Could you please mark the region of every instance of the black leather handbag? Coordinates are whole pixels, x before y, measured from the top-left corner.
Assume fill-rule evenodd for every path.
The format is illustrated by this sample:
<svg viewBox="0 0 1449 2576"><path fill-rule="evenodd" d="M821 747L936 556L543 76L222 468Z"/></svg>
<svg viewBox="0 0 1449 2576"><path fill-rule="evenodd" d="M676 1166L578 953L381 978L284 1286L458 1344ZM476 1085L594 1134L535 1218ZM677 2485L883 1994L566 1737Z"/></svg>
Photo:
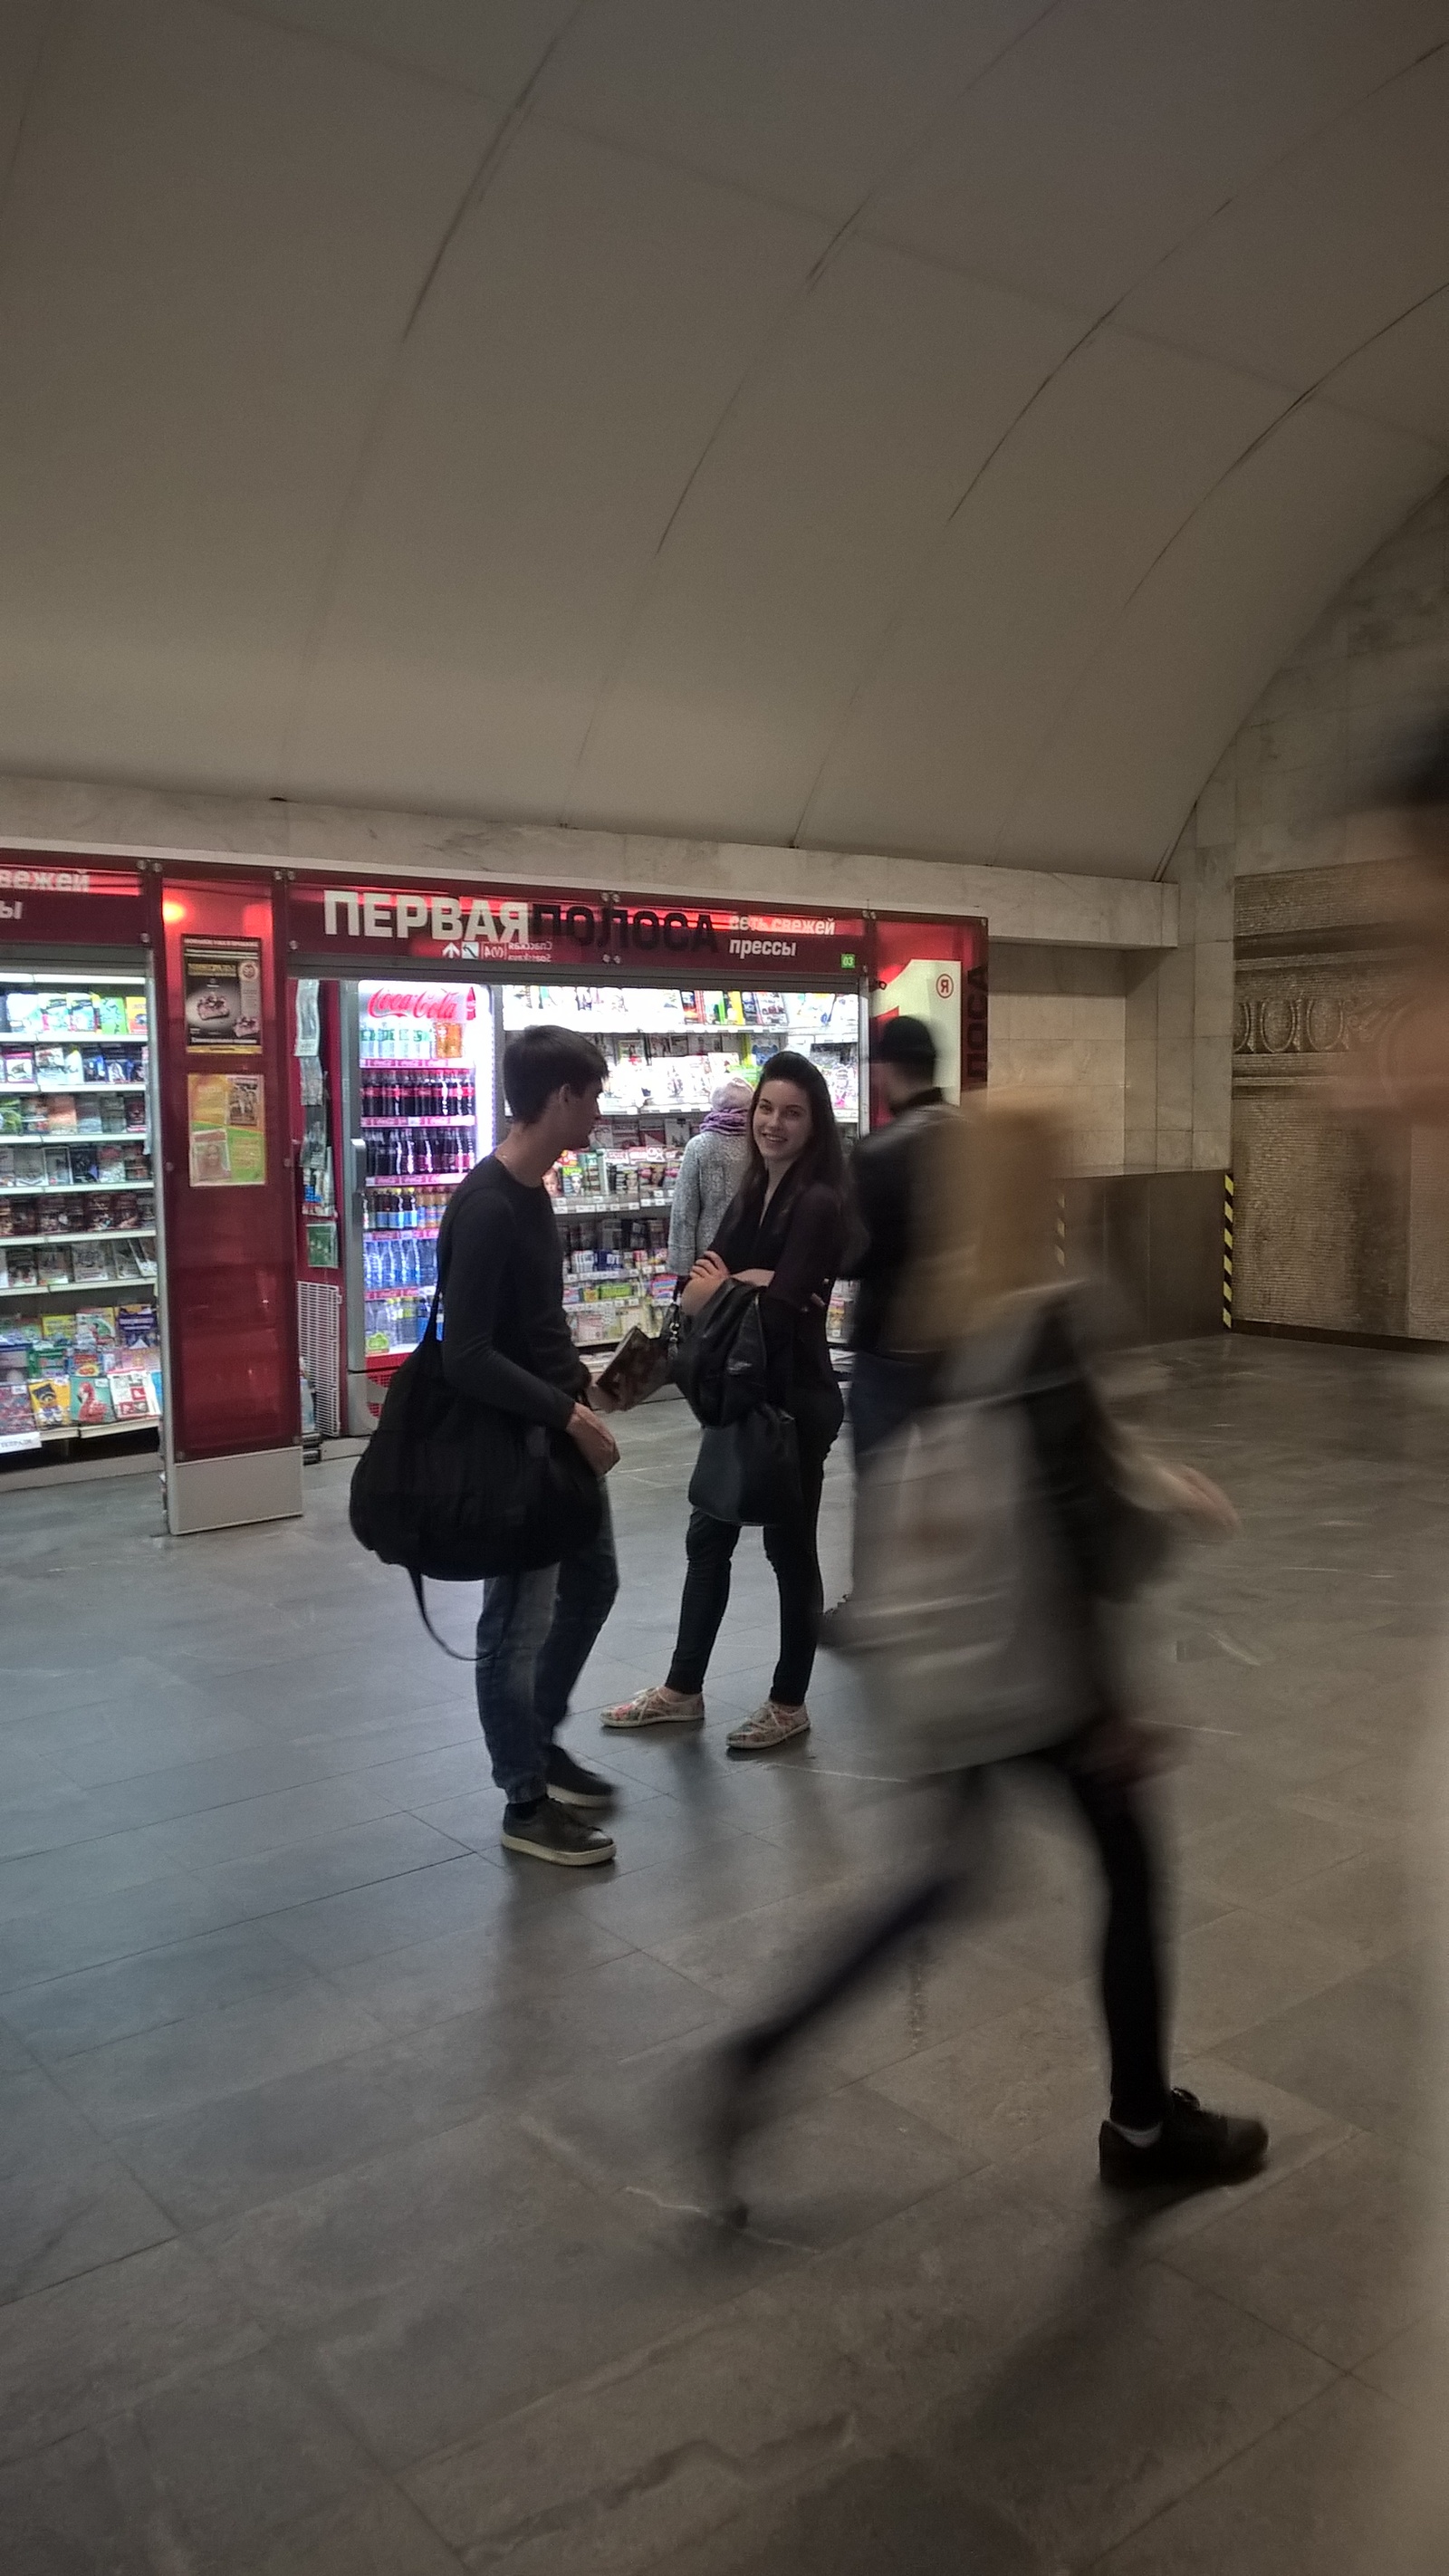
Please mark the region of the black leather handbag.
<svg viewBox="0 0 1449 2576"><path fill-rule="evenodd" d="M721 1521L739 1525L773 1524L803 1513L804 1506L797 1429L793 1416L773 1406L761 1403L735 1422L705 1427L687 1496L692 1506Z"/></svg>
<svg viewBox="0 0 1449 2576"><path fill-rule="evenodd" d="M710 1426L735 1423L765 1400L768 1366L757 1288L734 1278L724 1281L694 1317L682 1318L668 1373L701 1423Z"/></svg>
<svg viewBox="0 0 1449 2576"><path fill-rule="evenodd" d="M393 1376L377 1426L354 1471L349 1497L349 1522L358 1541L383 1562L406 1569L426 1627L448 1654L455 1654L431 1626L423 1595L424 1578L466 1582L550 1566L589 1544L601 1525L602 1499L599 1479L568 1434L459 1397L444 1376L435 1295L420 1344Z"/></svg>

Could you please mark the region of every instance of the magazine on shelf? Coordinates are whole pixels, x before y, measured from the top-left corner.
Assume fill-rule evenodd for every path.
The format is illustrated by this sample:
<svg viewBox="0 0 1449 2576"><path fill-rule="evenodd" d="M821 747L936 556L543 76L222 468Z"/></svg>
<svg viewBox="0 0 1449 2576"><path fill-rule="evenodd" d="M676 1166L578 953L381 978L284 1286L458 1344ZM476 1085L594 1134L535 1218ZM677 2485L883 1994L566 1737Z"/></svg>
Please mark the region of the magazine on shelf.
<svg viewBox="0 0 1449 2576"><path fill-rule="evenodd" d="M69 1376L50 1378L44 1377L32 1379L29 1384L29 1399L35 1425L42 1429L56 1429L68 1427L71 1414L71 1392Z"/></svg>
<svg viewBox="0 0 1449 2576"><path fill-rule="evenodd" d="M150 1418L160 1408L152 1404L150 1373L134 1370L112 1370L108 1380L116 1420L142 1420Z"/></svg>
<svg viewBox="0 0 1449 2576"><path fill-rule="evenodd" d="M110 1422L115 1419L113 1399L108 1379L76 1370L70 1380L72 1421L84 1426L93 1426Z"/></svg>

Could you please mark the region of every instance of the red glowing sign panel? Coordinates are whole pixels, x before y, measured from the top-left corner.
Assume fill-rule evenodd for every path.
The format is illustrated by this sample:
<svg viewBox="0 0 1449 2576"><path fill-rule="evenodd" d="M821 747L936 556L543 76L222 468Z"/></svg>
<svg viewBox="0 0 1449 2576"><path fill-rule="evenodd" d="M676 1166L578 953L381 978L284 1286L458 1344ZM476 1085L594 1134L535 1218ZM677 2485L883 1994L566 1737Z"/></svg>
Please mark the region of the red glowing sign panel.
<svg viewBox="0 0 1449 2576"><path fill-rule="evenodd" d="M147 919L140 872L70 859L54 860L40 854L11 849L0 851L0 944L25 947L61 945L138 947L142 942Z"/></svg>
<svg viewBox="0 0 1449 2576"><path fill-rule="evenodd" d="M288 888L290 959L313 965L343 958L457 960L527 977L552 970L686 974L691 982L792 980L802 973L853 978L865 968L865 927L863 918L758 912L666 898L614 899L588 893L466 886L392 888L294 880Z"/></svg>

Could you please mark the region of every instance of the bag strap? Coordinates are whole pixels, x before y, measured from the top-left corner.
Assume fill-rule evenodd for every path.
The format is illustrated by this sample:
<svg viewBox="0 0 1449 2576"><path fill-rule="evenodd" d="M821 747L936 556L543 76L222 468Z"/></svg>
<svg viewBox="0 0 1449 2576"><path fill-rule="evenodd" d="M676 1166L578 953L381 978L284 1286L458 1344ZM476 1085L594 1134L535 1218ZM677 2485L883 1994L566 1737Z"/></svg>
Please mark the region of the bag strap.
<svg viewBox="0 0 1449 2576"><path fill-rule="evenodd" d="M417 1569L408 1566L407 1572L422 1622L430 1637L451 1660L476 1667L480 1659L476 1653L467 1654L453 1648L437 1632L429 1616L424 1593L423 1577Z"/></svg>

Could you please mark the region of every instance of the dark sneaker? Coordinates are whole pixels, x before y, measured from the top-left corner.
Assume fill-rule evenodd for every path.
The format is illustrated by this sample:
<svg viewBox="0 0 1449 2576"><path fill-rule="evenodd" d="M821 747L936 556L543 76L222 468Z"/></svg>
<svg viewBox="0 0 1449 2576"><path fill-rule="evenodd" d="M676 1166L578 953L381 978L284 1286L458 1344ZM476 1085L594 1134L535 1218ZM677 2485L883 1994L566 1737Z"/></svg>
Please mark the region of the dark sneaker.
<svg viewBox="0 0 1449 2576"><path fill-rule="evenodd" d="M583 1766L559 1745L553 1744L549 1751L546 1768L547 1790L549 1798L561 1804L576 1808L605 1808L612 1804L615 1794L614 1784L607 1778Z"/></svg>
<svg viewBox="0 0 1449 2576"><path fill-rule="evenodd" d="M581 1821L546 1796L529 1815L511 1806L505 1807L501 1837L505 1849L569 1868L606 1864L614 1858L615 1846L612 1837Z"/></svg>
<svg viewBox="0 0 1449 2576"><path fill-rule="evenodd" d="M1099 2164L1102 2181L1115 2189L1149 2186L1209 2187L1243 2180L1260 2168L1268 2148L1268 2130L1259 2120L1205 2111L1194 2094L1176 2088L1169 2097L1160 2135L1150 2146L1135 2146L1110 2122L1104 2122L1099 2133Z"/></svg>

